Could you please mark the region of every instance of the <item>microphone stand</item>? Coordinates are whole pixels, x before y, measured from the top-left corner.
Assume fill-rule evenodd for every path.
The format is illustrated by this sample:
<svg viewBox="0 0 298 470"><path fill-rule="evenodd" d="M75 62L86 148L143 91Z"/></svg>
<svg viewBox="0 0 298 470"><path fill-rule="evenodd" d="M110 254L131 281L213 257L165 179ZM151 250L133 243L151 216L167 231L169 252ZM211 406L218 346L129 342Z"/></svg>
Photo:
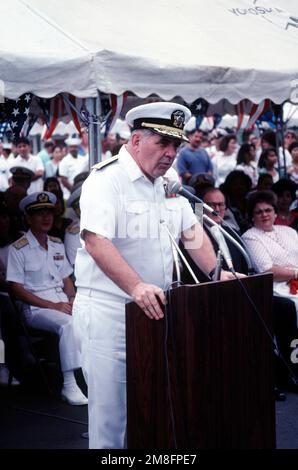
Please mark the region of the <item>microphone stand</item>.
<svg viewBox="0 0 298 470"><path fill-rule="evenodd" d="M199 280L198 280L189 264L184 255L180 249L175 239L171 233L165 221L160 219L160 223L163 225L167 232L170 238L172 245L173 256L177 275L177 280L180 284L181 282L179 260L177 254L178 253L188 269L196 284L199 284Z"/></svg>
<svg viewBox="0 0 298 470"><path fill-rule="evenodd" d="M248 268L248 274L251 275L254 273L254 269L251 260L249 256L241 245L241 244L236 241L226 230L222 228L220 224L218 224L213 220L205 214L203 214L203 220L206 221L212 225L216 225L219 229L227 239L229 239L232 244L239 250L244 257L246 261ZM208 224L207 227L208 229Z"/></svg>
<svg viewBox="0 0 298 470"><path fill-rule="evenodd" d="M217 252L217 259L216 266L213 278L214 282L215 281L221 280L220 279L222 264L222 256L220 248Z"/></svg>
<svg viewBox="0 0 298 470"><path fill-rule="evenodd" d="M188 199L192 203L194 203L195 209L194 211L197 215L197 203L199 203L201 207L210 213L219 218L222 224L227 226L226 222L222 219L217 211L216 211L197 196L193 194L185 188L177 181L172 181L167 184L168 192L170 194L179 194ZM219 227L223 234L229 238L231 242L235 244L235 238L241 243L236 245L239 250L242 243L244 243L240 237L232 227L229 227L233 233L236 238L231 237L220 225ZM247 262L250 274L254 272L251 261L248 254L241 250ZM213 226L216 223L212 221ZM208 220L211 222L211 219Z"/></svg>

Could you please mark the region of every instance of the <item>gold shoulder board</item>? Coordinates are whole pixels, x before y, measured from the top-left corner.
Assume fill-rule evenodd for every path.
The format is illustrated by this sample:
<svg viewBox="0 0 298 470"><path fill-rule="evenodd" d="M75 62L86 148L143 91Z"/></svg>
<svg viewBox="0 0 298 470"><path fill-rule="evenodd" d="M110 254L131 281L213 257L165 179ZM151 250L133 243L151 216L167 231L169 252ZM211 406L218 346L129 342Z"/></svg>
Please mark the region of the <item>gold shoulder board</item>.
<svg viewBox="0 0 298 470"><path fill-rule="evenodd" d="M63 244L61 243L63 243L61 239L57 237L51 236L49 236L49 239L54 242L57 243Z"/></svg>
<svg viewBox="0 0 298 470"><path fill-rule="evenodd" d="M111 157L98 163L93 166L92 165L92 169L96 169L99 170L112 163L118 160L119 156L117 155L112 157Z"/></svg>
<svg viewBox="0 0 298 470"><path fill-rule="evenodd" d="M66 230L67 232L72 234L76 234L80 232L80 228L79 225L74 224L70 224L72 225L68 226Z"/></svg>
<svg viewBox="0 0 298 470"><path fill-rule="evenodd" d="M13 244L14 247L18 250L29 244L29 243L26 237L23 237L21 238L15 242Z"/></svg>

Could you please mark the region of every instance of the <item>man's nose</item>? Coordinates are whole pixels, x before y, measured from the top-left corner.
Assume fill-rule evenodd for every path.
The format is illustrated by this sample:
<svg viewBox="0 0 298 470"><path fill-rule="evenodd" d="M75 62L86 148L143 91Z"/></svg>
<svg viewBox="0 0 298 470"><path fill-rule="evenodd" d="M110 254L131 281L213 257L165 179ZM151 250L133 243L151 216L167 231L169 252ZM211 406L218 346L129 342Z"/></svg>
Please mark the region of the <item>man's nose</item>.
<svg viewBox="0 0 298 470"><path fill-rule="evenodd" d="M171 143L172 144L169 144L166 148L166 152L165 152L167 156L174 159L176 157L177 149L175 145Z"/></svg>

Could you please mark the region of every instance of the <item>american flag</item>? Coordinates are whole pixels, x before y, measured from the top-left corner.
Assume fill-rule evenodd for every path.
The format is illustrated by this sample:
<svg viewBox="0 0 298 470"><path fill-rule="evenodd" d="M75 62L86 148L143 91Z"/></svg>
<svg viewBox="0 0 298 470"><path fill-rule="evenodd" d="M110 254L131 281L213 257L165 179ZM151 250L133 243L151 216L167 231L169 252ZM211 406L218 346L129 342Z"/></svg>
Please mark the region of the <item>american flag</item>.
<svg viewBox="0 0 298 470"><path fill-rule="evenodd" d="M198 98L190 105L190 109L192 113L196 118L196 127L198 130L200 126L205 116L206 116L209 105L209 104L206 100L202 98Z"/></svg>
<svg viewBox="0 0 298 470"><path fill-rule="evenodd" d="M123 94L119 95L112 94L101 97L101 104L102 108L103 120L105 124L105 137L107 135L114 125L116 121L120 116L122 110L125 104L129 92L124 92Z"/></svg>
<svg viewBox="0 0 298 470"><path fill-rule="evenodd" d="M5 121L0 123L0 141L2 141L4 136L6 133L7 128L9 124L6 120L6 123Z"/></svg>
<svg viewBox="0 0 298 470"><path fill-rule="evenodd" d="M85 127L87 125L88 115L85 104L86 100L83 98L79 98L67 93L60 94L51 99L39 99L39 105L42 110L47 128L46 132L43 136L43 139L49 139L52 135L59 121L67 114L71 117L80 137L82 134L82 126ZM101 99L102 111L102 119L105 123L106 135L113 126L120 114L127 98L128 92L126 92L121 95L103 95Z"/></svg>
<svg viewBox="0 0 298 470"><path fill-rule="evenodd" d="M252 129L257 120L270 108L271 104L270 100L266 99L257 104L251 102L245 99L241 101L235 106L235 110L238 117L238 121L237 130L244 129ZM245 114L248 115L248 120L246 124L244 124L244 118Z"/></svg>
<svg viewBox="0 0 298 470"><path fill-rule="evenodd" d="M84 105L85 99L77 98L70 94L60 94L51 99L39 99L39 105L43 113L44 118L47 129L42 138L46 140L50 138L59 122L63 116L68 115L71 117L77 130L79 135L81 136L81 129L80 114L81 110Z"/></svg>
<svg viewBox="0 0 298 470"><path fill-rule="evenodd" d="M10 128L12 132L12 137L17 138L22 135L22 131L23 127L29 116L30 108L31 103L33 94L27 93L20 96L17 100L13 100L7 99L5 101L5 108L6 118L9 123Z"/></svg>

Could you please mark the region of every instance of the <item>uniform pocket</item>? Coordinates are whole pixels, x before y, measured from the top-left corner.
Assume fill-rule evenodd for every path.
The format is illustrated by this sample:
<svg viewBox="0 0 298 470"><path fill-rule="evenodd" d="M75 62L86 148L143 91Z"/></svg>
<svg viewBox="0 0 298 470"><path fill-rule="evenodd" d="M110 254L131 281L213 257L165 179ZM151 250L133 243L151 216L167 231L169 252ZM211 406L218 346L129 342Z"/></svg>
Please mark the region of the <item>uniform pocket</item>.
<svg viewBox="0 0 298 470"><path fill-rule="evenodd" d="M43 270L42 265L35 260L31 260L25 263L25 268L26 284L28 284L34 286L38 286L42 285L43 281Z"/></svg>
<svg viewBox="0 0 298 470"><path fill-rule="evenodd" d="M140 238L145 238L148 236L150 224L149 216L150 214L150 205L147 201L131 200L125 202L126 234L125 232L126 237L135 239Z"/></svg>

